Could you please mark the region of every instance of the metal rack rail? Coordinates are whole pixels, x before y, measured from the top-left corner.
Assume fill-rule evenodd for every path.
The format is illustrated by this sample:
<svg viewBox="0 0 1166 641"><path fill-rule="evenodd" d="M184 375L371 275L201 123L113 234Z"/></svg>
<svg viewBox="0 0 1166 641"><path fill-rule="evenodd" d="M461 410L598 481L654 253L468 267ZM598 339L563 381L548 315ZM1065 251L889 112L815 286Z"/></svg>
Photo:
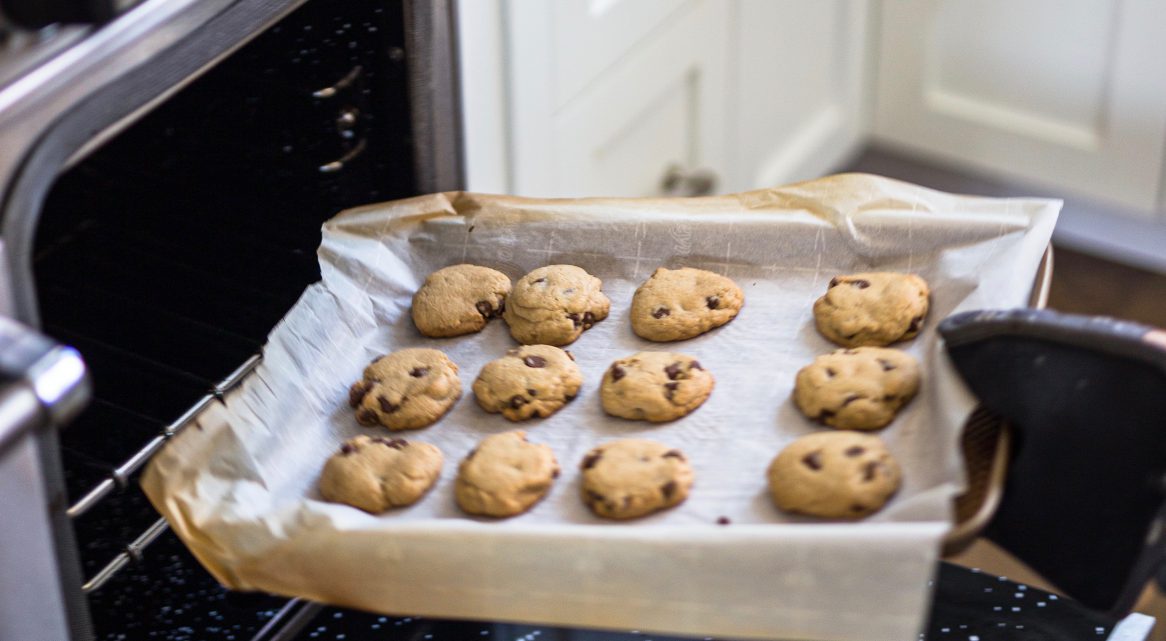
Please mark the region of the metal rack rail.
<svg viewBox="0 0 1166 641"><path fill-rule="evenodd" d="M75 519L90 510L116 489L127 487L130 477L146 463L169 440L195 422L202 411L215 402L222 402L225 395L258 366L262 359L262 354L254 354L212 388L210 392L198 401L173 422L163 428L162 432L115 469L110 475L68 508L67 515ZM140 560L142 551L168 529L165 519L157 519L99 571L82 585L82 591L87 594L100 588L130 562Z"/></svg>

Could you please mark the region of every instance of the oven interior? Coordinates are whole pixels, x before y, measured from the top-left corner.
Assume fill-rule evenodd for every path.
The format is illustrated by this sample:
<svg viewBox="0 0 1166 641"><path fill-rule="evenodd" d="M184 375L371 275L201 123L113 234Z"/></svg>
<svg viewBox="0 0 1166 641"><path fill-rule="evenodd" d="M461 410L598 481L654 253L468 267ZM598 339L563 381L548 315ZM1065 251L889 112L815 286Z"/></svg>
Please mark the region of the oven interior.
<svg viewBox="0 0 1166 641"><path fill-rule="evenodd" d="M319 275L316 255L321 223L345 207L415 194L403 7L401 2L308 2L59 176L46 200L37 228L32 267L43 332L81 351L94 379L94 398L85 413L59 436L67 489L96 636L101 639L248 639L285 607L286 598L228 593L205 573L169 531L145 548L158 517L136 485L144 450L195 405L260 349L268 332ZM129 562L101 585L95 580L120 555Z"/></svg>

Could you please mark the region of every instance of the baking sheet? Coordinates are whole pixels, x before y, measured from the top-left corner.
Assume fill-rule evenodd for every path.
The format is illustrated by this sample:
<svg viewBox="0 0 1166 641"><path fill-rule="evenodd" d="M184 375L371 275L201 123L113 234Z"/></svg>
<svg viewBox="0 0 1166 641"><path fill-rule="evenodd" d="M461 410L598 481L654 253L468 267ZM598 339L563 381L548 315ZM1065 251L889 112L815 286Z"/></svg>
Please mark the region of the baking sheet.
<svg viewBox="0 0 1166 641"><path fill-rule="evenodd" d="M327 222L319 254L323 275L272 332L259 369L154 457L142 481L146 492L197 557L223 584L236 589L258 589L386 613L487 619L734 637L821 639L907 639L921 627L940 538L951 525L950 499L963 483L957 437L974 403L943 355L935 329L939 320L959 310L1023 306L1060 207L1060 201L960 197L870 175L849 174L780 188L712 198L541 200L462 193L437 194L350 210ZM778 513L766 496L764 474L770 459L791 439L821 429L798 414L790 399L794 373L816 356L835 348L814 331L811 306L834 274L871 270L914 271L932 284L931 312L922 335L901 347L920 359L925 373L920 394L881 435L904 467L904 486L886 509L860 523L832 523ZM432 340L417 333L409 317L410 298L429 272L464 261L493 267L516 279L538 265L574 263L603 279L612 314L570 346L585 376L580 398L550 418L514 424L479 409L469 388L482 365L514 345L502 321L493 321L478 335ZM348 386L375 355L413 345L442 349L460 366L464 397L439 424L403 435L440 446L447 460L435 489L417 505L379 517L319 500L315 486L322 463L344 439L362 432L346 403ZM678 508L627 524L594 518L578 499L578 460L595 444L623 437L654 438L686 451L697 477L690 498ZM553 448L564 471L547 498L525 515L502 521L466 517L457 510L452 491L458 461L484 436L516 428ZM627 316L633 290L659 266L704 268L732 277L745 291L746 303L735 322L693 340L664 344L647 342L632 334ZM596 388L610 361L639 350L676 351L696 357L717 379L716 389L701 409L678 421L657 425L606 417L600 407Z"/></svg>

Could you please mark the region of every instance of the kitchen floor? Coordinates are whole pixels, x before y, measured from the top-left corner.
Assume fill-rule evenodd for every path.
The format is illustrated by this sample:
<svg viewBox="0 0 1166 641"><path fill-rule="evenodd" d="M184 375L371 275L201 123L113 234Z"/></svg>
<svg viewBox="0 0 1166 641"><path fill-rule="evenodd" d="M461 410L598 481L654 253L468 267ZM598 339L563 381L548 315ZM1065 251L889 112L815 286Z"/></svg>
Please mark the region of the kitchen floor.
<svg viewBox="0 0 1166 641"><path fill-rule="evenodd" d="M1166 275L1147 271L1055 245L1053 275L1048 308L1071 313L1111 316L1166 328ZM987 195L1012 195L1023 192L1023 186L931 164L885 150L867 149L844 170L874 173L952 192ZM979 539L969 549L947 560L970 567L975 567L1054 592L1058 590L1021 562L987 540ZM1158 622L1150 641L1166 641L1166 597L1156 585L1148 585L1135 610L1158 618Z"/></svg>

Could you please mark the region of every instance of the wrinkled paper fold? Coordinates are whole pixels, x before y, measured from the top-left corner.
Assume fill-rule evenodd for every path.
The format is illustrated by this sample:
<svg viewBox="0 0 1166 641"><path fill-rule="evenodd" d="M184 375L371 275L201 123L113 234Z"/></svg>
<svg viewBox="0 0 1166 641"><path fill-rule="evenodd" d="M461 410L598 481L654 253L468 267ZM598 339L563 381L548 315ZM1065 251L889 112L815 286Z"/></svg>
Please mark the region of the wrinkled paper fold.
<svg viewBox="0 0 1166 641"><path fill-rule="evenodd" d="M324 225L320 257L323 280L311 286L270 335L259 368L153 458L142 481L146 493L199 560L224 584L387 613L738 637L857 640L914 638L924 620L939 543L951 522L950 500L964 482L958 436L975 403L945 358L935 327L955 311L1025 306L1059 210L1060 201L955 196L876 176L849 174L772 189L710 198L541 200L449 192L347 210ZM876 270L917 272L932 285L931 311L920 337L898 346L919 358L925 371L920 394L881 435L904 467L904 485L885 510L859 523L825 522L777 513L766 494L765 468L791 439L821 429L800 415L789 400L795 372L833 347L814 330L811 306L835 274ZM441 340L421 337L409 318L410 299L428 273L462 261L493 267L515 279L537 266L560 263L577 264L602 279L613 312L570 346L585 376L579 399L548 419L514 424L479 409L469 389L481 366L514 345L501 319L474 335ZM446 455L444 468L435 489L417 505L379 516L321 501L315 487L324 460L348 437L370 431L355 424L346 391L372 357L415 345L442 349L458 364L465 396L433 427L400 435L436 444ZM652 438L687 452L697 476L689 500L672 510L628 523L605 522L591 515L579 500L578 462L589 447L622 437ZM482 437L514 428L553 448L564 471L547 498L527 514L501 522L467 517L457 510L452 491L458 462ZM633 290L659 266L703 268L732 277L745 291L746 305L733 323L692 340L662 344L640 340L630 330L628 315ZM597 387L610 361L639 350L676 351L696 357L717 379L711 399L690 416L660 426L605 417L599 405Z"/></svg>

